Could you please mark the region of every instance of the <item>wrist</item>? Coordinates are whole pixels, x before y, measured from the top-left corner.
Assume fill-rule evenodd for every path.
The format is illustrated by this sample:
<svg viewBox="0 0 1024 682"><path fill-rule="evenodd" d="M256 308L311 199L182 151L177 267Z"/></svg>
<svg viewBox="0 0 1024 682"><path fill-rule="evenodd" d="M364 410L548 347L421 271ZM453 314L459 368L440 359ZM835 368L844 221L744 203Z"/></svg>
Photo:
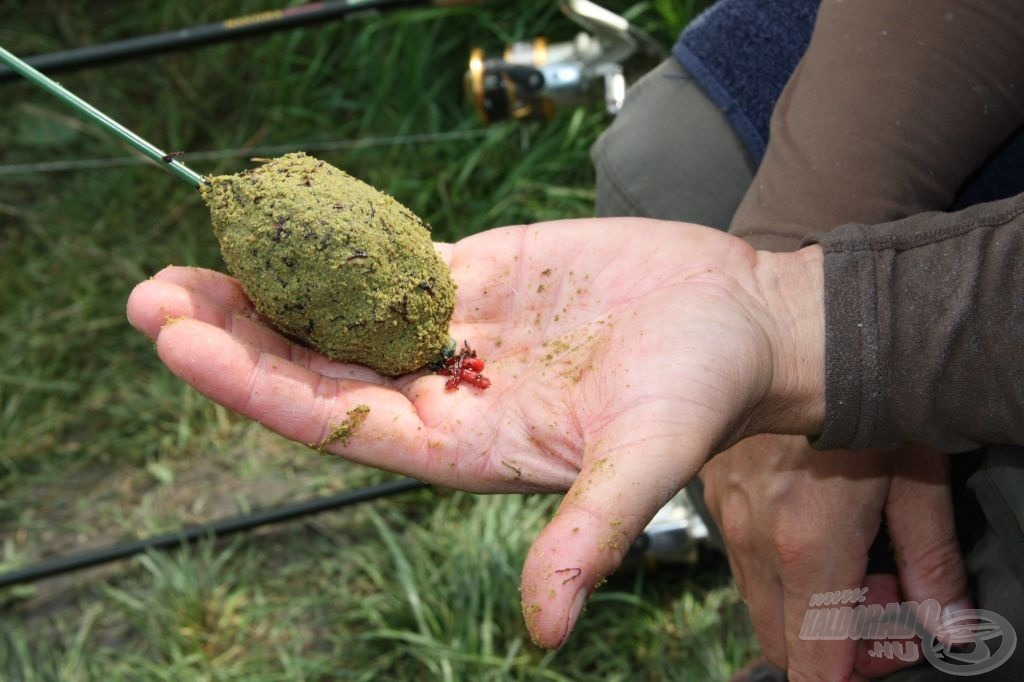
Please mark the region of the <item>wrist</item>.
<svg viewBox="0 0 1024 682"><path fill-rule="evenodd" d="M755 276L771 316L772 378L766 402L767 412L759 422L759 430L765 432L799 434L810 436L820 433L825 418L825 358L823 250L817 244L789 253L757 252Z"/></svg>

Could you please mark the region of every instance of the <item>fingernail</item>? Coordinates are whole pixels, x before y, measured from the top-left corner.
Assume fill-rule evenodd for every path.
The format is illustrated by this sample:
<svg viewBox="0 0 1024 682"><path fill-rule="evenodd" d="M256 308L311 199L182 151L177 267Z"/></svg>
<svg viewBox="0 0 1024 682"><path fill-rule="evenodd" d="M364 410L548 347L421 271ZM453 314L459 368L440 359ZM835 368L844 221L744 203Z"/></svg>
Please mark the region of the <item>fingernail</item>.
<svg viewBox="0 0 1024 682"><path fill-rule="evenodd" d="M970 628L966 627L954 629L950 627L952 624L957 613L963 611L972 610L976 607L970 598L963 598L947 604L943 607L941 615L941 625L945 639L954 644L958 644L971 641Z"/></svg>
<svg viewBox="0 0 1024 682"><path fill-rule="evenodd" d="M588 594L587 588L581 588L576 594L570 609L565 636L563 640L563 644L574 628L578 619L582 612L586 602Z"/></svg>
<svg viewBox="0 0 1024 682"><path fill-rule="evenodd" d="M959 611L966 610L971 610L975 608L972 600L966 597L950 603L943 607L942 612L942 616L944 620L949 616Z"/></svg>

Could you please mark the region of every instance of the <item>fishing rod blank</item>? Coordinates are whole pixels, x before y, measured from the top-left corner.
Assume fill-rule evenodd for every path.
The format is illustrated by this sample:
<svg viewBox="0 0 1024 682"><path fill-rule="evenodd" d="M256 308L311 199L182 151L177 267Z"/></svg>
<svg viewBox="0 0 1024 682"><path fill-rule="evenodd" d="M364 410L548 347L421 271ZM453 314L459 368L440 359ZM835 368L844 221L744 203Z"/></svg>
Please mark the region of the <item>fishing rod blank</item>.
<svg viewBox="0 0 1024 682"><path fill-rule="evenodd" d="M33 67L48 73L53 73L113 62L127 58L146 56L177 50L213 44L287 28L293 28L345 17L354 13L366 11L396 9L421 5L442 6L470 3L465 0L326 0L292 7L264 11L209 24L169 31L111 42L29 57L24 60ZM0 82L15 80L18 74L14 70L0 67Z"/></svg>
<svg viewBox="0 0 1024 682"><path fill-rule="evenodd" d="M89 120L97 124L116 137L126 142L140 152L193 186L198 187L206 182L202 176L175 159L175 155L167 153L105 114L101 111L29 65L2 47L0 47L0 62L8 65L13 71L67 104Z"/></svg>
<svg viewBox="0 0 1024 682"><path fill-rule="evenodd" d="M279 523L327 511L378 499L405 492L424 488L425 484L412 479L402 478L384 484L362 488L251 513L246 515L231 517L165 534L58 557L24 568L0 574L0 589L14 585L31 582L127 558L147 551L168 550L209 537L221 537L275 523Z"/></svg>

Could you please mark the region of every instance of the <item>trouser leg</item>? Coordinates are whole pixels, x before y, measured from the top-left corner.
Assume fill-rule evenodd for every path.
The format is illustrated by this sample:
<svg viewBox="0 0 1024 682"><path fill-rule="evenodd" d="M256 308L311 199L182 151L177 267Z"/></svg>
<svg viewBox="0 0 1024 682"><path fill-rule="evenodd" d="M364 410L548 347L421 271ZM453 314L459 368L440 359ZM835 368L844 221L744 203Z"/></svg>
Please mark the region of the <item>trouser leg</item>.
<svg viewBox="0 0 1024 682"><path fill-rule="evenodd" d="M752 179L754 168L745 149L719 108L706 95L674 58L668 58L631 87L622 111L593 147L591 153L597 176L597 216L638 216L690 222L725 229Z"/></svg>

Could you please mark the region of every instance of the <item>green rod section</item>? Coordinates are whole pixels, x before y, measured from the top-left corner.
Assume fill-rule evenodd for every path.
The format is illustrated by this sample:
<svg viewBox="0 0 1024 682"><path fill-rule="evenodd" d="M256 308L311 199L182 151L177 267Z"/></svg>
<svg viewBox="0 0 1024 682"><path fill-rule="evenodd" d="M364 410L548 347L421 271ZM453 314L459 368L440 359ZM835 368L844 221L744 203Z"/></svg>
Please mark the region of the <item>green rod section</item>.
<svg viewBox="0 0 1024 682"><path fill-rule="evenodd" d="M168 155L163 151L125 127L23 61L0 46L0 60L14 71L69 105L89 119L100 125L160 165L173 172L193 186L198 187L206 182L204 177Z"/></svg>

